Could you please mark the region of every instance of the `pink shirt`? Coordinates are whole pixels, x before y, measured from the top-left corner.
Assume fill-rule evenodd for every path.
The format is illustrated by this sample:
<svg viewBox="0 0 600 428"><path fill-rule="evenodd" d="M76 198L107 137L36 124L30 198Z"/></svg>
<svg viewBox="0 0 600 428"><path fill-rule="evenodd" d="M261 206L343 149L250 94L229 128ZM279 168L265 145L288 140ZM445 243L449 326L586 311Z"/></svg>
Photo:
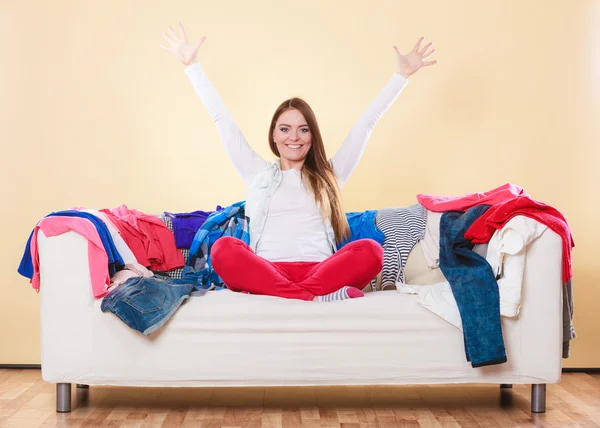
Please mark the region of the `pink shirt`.
<svg viewBox="0 0 600 428"><path fill-rule="evenodd" d="M417 194L417 201L427 209L434 212L457 211L466 211L475 206L482 204L494 205L505 202L521 195L528 196L521 187L508 183L504 185L486 192L468 194L461 196L439 196L424 194Z"/></svg>
<svg viewBox="0 0 600 428"><path fill-rule="evenodd" d="M39 291L40 285L40 268L37 244L37 235L40 228L47 237L56 236L71 231L78 233L88 240L88 259L93 293L95 298L102 297L107 294L107 288L110 284L110 277L108 269L108 257L96 228L92 222L87 219L79 217L51 216L41 220L35 227L31 242L31 253L34 273L31 282L33 288Z"/></svg>

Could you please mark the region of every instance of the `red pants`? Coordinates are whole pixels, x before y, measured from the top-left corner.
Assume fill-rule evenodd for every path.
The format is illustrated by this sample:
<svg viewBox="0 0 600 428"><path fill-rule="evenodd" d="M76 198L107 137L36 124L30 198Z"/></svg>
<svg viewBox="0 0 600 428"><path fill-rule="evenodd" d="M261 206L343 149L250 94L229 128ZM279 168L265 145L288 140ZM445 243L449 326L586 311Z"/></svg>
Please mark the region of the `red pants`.
<svg viewBox="0 0 600 428"><path fill-rule="evenodd" d="M362 289L381 271L383 264L383 249L375 240L363 239L351 242L322 262L271 262L255 254L247 244L237 238L221 237L211 247L212 266L228 288L234 291L246 291L250 293L306 300L311 300L315 297L335 292L345 286L351 286Z"/></svg>

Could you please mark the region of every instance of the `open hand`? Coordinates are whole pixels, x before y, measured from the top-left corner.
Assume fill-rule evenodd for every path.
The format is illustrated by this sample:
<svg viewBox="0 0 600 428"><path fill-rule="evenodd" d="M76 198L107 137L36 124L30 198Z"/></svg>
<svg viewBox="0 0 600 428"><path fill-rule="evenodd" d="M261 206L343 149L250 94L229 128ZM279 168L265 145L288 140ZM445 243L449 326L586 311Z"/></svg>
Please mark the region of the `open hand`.
<svg viewBox="0 0 600 428"><path fill-rule="evenodd" d="M434 53L436 49L430 49L432 44L431 42L426 44L422 49L421 44L425 38L421 37L417 42L412 50L404 56L395 45L394 48L398 57L398 73L407 78L419 70L422 66L429 66L437 63L437 60L432 60L426 61L424 60Z"/></svg>
<svg viewBox="0 0 600 428"><path fill-rule="evenodd" d="M180 22L179 25L181 31L181 35L179 35L169 26L168 28L170 36L163 32L163 36L167 41L170 47L160 46L160 47L168 52L172 53L183 65L187 66L195 62L197 53L200 47L203 43L206 37L202 37L200 41L195 45L189 43L183 26Z"/></svg>

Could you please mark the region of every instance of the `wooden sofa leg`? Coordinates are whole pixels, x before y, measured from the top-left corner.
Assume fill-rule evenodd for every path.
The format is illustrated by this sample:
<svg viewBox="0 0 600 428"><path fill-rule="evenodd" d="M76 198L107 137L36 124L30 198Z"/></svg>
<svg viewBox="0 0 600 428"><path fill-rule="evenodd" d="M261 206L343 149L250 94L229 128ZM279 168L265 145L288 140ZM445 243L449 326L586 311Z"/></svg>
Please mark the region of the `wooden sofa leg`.
<svg viewBox="0 0 600 428"><path fill-rule="evenodd" d="M514 386L511 384L500 384L500 388L505 389L511 388Z"/></svg>
<svg viewBox="0 0 600 428"><path fill-rule="evenodd" d="M71 412L71 383L57 383L56 388L56 411L62 413Z"/></svg>
<svg viewBox="0 0 600 428"><path fill-rule="evenodd" d="M83 384L76 384L76 387L82 389L88 389L89 387L89 385Z"/></svg>
<svg viewBox="0 0 600 428"><path fill-rule="evenodd" d="M546 413L546 384L532 384L531 403L531 411L534 413Z"/></svg>

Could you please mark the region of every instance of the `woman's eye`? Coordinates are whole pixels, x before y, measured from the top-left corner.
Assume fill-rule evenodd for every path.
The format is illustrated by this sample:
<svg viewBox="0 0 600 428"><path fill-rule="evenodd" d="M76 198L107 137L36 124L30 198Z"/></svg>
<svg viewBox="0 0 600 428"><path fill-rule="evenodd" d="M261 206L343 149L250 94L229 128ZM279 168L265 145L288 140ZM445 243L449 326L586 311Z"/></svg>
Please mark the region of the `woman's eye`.
<svg viewBox="0 0 600 428"><path fill-rule="evenodd" d="M302 131L301 132L305 133L309 132L309 129L308 128L304 128L300 130Z"/></svg>
<svg viewBox="0 0 600 428"><path fill-rule="evenodd" d="M282 132L286 132L289 130L286 128L280 128L280 131Z"/></svg>

